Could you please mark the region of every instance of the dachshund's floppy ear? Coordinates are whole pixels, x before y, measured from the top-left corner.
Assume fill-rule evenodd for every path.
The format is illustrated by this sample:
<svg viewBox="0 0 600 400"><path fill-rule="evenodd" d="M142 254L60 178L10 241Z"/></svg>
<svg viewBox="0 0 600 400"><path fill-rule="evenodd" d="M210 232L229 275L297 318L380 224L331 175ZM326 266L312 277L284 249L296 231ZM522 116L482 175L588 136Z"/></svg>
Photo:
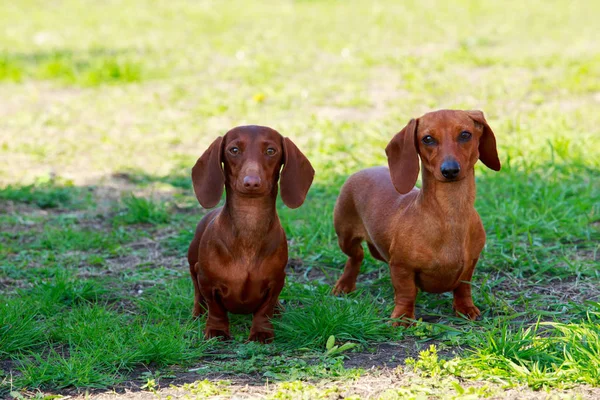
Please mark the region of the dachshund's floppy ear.
<svg viewBox="0 0 600 400"><path fill-rule="evenodd" d="M385 149L388 161L391 178L394 186L399 193L405 194L411 191L415 185L419 174L419 160L416 145L416 135L418 124L418 119L411 119L407 126L394 136Z"/></svg>
<svg viewBox="0 0 600 400"><path fill-rule="evenodd" d="M286 206L293 209L302 205L314 178L314 170L309 161L290 139L286 137L287 138L283 138L284 160L283 159L284 166L281 175L280 183L281 197Z"/></svg>
<svg viewBox="0 0 600 400"><path fill-rule="evenodd" d="M192 179L194 191L199 202L204 208L211 208L217 205L221 198L223 192L225 181L223 170L221 166L221 158L223 137L218 137L200 157L192 169Z"/></svg>
<svg viewBox="0 0 600 400"><path fill-rule="evenodd" d="M501 164L498 156L495 136L487 122L482 111L476 110L469 111L466 111L470 118L474 120L477 124L481 125L483 129L483 133L479 141L479 159L489 168L495 171L499 171L501 168Z"/></svg>

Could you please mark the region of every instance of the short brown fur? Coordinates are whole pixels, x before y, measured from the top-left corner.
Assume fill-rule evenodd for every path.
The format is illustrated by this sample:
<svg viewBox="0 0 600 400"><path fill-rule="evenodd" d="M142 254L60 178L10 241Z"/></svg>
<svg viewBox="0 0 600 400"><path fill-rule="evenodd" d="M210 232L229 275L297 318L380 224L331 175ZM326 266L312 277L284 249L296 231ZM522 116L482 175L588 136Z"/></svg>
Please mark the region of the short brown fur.
<svg viewBox="0 0 600 400"><path fill-rule="evenodd" d="M225 187L226 196L225 205L211 211L200 221L188 251L188 259L195 292L193 315L197 317L208 310L205 334L207 338L217 337L230 338L228 313L254 314L249 339L265 343L273 339L273 329L270 321L278 304L278 297L283 287L288 256L286 235L281 225L275 208L281 165L281 189L283 202L290 208L298 207L303 203L313 179L314 171L310 163L289 138L285 138L273 129L259 126L243 126L232 129L223 137L218 137L198 160L192 171L194 190L201 205L207 208L213 207L218 203Z"/></svg>
<svg viewBox="0 0 600 400"><path fill-rule="evenodd" d="M453 307L457 314L473 319L480 317L480 311L473 303L470 283L477 261L485 243L485 232L480 218L474 207L475 195L474 165L479 159L492 170L500 170L495 138L481 111L438 110L412 121L391 140L386 149L389 167L376 167L363 170L351 176L343 186L334 210L334 223L340 247L348 257L343 273L334 287L334 294L347 293L355 290L357 277L364 255L361 243L365 240L371 253L376 259L389 263L395 295L395 305L391 318L403 318L394 324L408 325L415 318L414 309L417 289L435 293L454 291ZM422 190L414 188L419 172L419 157L422 165ZM429 135L435 143L424 143ZM451 171L449 166L461 167Z"/></svg>

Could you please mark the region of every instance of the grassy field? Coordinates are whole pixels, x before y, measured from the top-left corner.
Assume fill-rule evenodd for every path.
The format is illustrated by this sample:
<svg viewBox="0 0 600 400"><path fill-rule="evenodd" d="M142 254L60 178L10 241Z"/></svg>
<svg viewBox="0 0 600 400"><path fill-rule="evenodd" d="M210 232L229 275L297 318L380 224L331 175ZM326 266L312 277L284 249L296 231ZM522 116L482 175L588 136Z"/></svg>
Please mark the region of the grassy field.
<svg viewBox="0 0 600 400"><path fill-rule="evenodd" d="M582 0L522 1L264 1L22 1L0 3L0 238L0 398L53 398L58 395L104 399L127 398L346 398L583 398L600 396L600 49L597 25L600 3ZM328 294L346 259L337 247L331 216L338 190L348 175L364 167L386 164L384 145L410 118L438 108L482 109L496 135L503 168L498 174L477 166L477 207L487 232L487 244L474 277L474 300L483 313L482 321L470 322L452 316L451 295L418 294L416 326L393 329L387 320L393 306L388 267L367 256L355 295L337 298ZM288 280L282 295L287 310L276 323L276 342L265 346L246 342L251 317L237 315L232 321L233 344L202 339L203 323L191 319L193 292L184 254L203 211L194 198L189 175L195 160L215 137L242 123L267 125L292 138L310 159L317 173L306 203L298 210L278 209L291 244Z"/></svg>

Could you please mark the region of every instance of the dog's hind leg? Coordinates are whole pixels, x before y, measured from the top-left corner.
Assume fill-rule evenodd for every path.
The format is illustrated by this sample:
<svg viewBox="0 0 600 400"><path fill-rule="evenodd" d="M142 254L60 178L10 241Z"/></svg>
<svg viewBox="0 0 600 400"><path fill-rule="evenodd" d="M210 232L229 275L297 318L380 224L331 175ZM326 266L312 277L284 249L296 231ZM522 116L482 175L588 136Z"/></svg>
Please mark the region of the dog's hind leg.
<svg viewBox="0 0 600 400"><path fill-rule="evenodd" d="M333 290L334 295L335 294L349 293L355 290L357 277L359 273L361 264L364 258L364 253L362 243L363 238L347 236L349 237L340 236L338 240L341 250L348 256L343 273L337 282Z"/></svg>

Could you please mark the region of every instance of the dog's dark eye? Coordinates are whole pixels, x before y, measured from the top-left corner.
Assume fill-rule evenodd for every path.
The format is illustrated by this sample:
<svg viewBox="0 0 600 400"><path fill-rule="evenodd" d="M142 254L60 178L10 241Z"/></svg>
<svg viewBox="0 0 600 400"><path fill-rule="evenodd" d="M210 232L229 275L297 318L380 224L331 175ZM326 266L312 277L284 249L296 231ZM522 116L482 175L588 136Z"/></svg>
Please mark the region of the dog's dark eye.
<svg viewBox="0 0 600 400"><path fill-rule="evenodd" d="M435 140L431 135L427 135L422 138L422 142L427 145L430 145L435 144L436 141Z"/></svg>
<svg viewBox="0 0 600 400"><path fill-rule="evenodd" d="M461 132L459 136L459 140L463 142L469 141L471 139L472 135L470 132L464 131L462 132Z"/></svg>
<svg viewBox="0 0 600 400"><path fill-rule="evenodd" d="M241 150L237 147L233 147L229 149L229 152L234 155L238 155L240 151Z"/></svg>
<svg viewBox="0 0 600 400"><path fill-rule="evenodd" d="M277 151L273 148L267 148L266 153L267 155L271 156L275 154L276 152Z"/></svg>

